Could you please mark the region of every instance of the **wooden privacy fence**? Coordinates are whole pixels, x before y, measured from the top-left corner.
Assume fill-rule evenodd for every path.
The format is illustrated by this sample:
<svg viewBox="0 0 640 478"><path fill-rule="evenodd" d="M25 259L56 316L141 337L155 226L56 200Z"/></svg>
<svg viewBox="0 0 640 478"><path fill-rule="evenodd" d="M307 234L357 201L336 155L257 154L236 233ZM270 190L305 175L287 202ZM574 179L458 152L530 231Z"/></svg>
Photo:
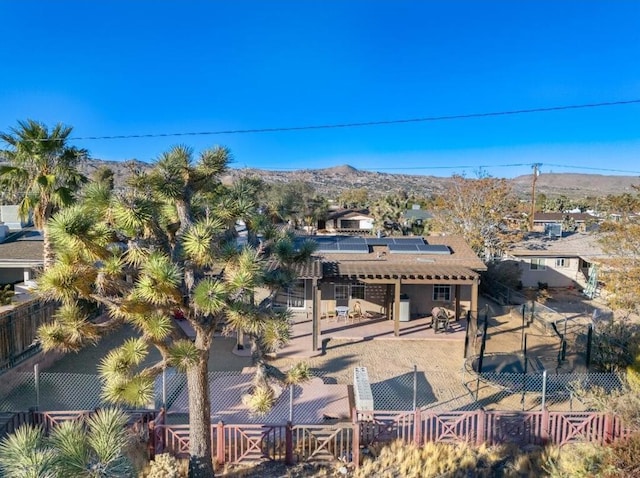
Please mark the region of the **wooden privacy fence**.
<svg viewBox="0 0 640 478"><path fill-rule="evenodd" d="M603 444L629 436L618 417L596 412L524 412L478 411L431 412L419 410L415 412L398 411L354 412L355 421L330 424L298 425L289 423L276 425L256 424L228 424L220 422L211 426L212 451L218 464L237 464L267 460L284 461L290 464L298 462L341 460L359 465L361 449L398 440L419 445L429 441L451 443L461 442L498 444L513 443L521 446L529 444L542 445L549 443L560 445L581 442ZM151 456L168 451L180 456L187 456L189 447L189 425L166 425L162 412L149 426L149 448Z"/></svg>
<svg viewBox="0 0 640 478"><path fill-rule="evenodd" d="M7 310L0 312L0 371L11 367L24 358L39 350L36 341L38 329L41 325L51 322L57 306L57 303L32 300L18 304Z"/></svg>

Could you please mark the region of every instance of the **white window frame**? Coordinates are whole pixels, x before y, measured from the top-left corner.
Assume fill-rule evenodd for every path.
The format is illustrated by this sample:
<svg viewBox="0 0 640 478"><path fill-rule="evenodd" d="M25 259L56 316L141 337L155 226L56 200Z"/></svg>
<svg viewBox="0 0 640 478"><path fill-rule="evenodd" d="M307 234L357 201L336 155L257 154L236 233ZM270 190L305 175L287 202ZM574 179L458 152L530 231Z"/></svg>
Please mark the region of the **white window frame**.
<svg viewBox="0 0 640 478"><path fill-rule="evenodd" d="M433 284L433 301L442 302L451 302L451 285L439 284Z"/></svg>
<svg viewBox="0 0 640 478"><path fill-rule="evenodd" d="M570 259L566 258L556 258L555 263L555 267L558 268L568 268L570 264Z"/></svg>
<svg viewBox="0 0 640 478"><path fill-rule="evenodd" d="M545 271L546 269L546 262L545 258L532 258L530 261L530 270L535 271Z"/></svg>

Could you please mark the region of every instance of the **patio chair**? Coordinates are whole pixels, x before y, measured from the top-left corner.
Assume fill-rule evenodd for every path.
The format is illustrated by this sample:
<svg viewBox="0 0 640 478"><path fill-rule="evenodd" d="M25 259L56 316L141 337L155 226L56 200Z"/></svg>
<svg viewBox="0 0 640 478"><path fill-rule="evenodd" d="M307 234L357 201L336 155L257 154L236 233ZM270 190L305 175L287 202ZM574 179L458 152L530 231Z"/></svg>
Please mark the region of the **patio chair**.
<svg viewBox="0 0 640 478"><path fill-rule="evenodd" d="M359 301L356 301L354 305L353 310L349 312L348 317L350 321L351 319L353 323L356 320L360 320L364 317L362 312L361 305Z"/></svg>
<svg viewBox="0 0 640 478"><path fill-rule="evenodd" d="M450 322L451 318L448 312L445 308L441 307L435 307L432 312L432 326L434 330L434 333L444 332L448 332Z"/></svg>

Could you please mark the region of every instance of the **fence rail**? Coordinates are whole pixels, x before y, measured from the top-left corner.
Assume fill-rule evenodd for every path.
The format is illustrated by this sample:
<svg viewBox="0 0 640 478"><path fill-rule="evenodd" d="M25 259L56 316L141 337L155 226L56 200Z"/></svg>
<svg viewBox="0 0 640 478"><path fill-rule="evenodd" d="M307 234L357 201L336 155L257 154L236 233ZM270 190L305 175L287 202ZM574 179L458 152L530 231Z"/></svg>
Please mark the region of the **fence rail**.
<svg viewBox="0 0 640 478"><path fill-rule="evenodd" d="M279 424L228 424L220 422L211 426L212 452L218 464L238 464L268 460L292 463L301 462L342 460L359 465L362 449L398 440L420 445L426 442L463 442L496 444L511 443L521 446L553 443L561 446L573 443L588 442L600 445L628 437L630 433L618 417L598 412L510 412L481 410L439 413L419 410L414 412L398 411L354 411L355 420L351 423L344 422L331 425ZM148 427L156 433L150 433L150 455L168 451L180 456L187 456L189 447L189 425L168 425L159 413L159 424Z"/></svg>

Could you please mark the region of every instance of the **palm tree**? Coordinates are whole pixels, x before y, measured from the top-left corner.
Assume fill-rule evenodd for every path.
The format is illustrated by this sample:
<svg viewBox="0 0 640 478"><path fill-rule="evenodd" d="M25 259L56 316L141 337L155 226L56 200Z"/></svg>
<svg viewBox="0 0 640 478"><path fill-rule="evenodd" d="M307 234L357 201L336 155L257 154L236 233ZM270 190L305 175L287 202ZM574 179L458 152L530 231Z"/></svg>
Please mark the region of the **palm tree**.
<svg viewBox="0 0 640 478"><path fill-rule="evenodd" d="M76 170L79 163L87 158L87 151L73 147L68 144L72 128L58 123L51 130L43 124L32 120L18 121L18 127L11 129L9 133L0 133L0 140L9 147L1 153L7 164L0 166L0 184L9 190L22 193L19 208L21 217L25 219L32 213L35 226L43 232L44 260L45 270L53 263L53 251L51 250L46 223L56 210L71 203L75 191L86 179Z"/></svg>
<svg viewBox="0 0 640 478"><path fill-rule="evenodd" d="M98 339L106 331L123 323L130 323L140 334L109 353L99 365L105 384L103 394L109 402L145 406L153 397L155 378L168 366L186 372L189 401L190 440L190 472L192 476L213 476L211 446L208 362L214 331L240 308L255 317L257 307L250 299L262 282L267 264L262 251L249 245L239 251L235 236L235 220L241 217L251 224L252 201L237 191L231 194L220 186L219 177L229 161L228 151L222 148L205 151L195 161L191 149L181 146L164 153L149 173L132 176L129 190L110 195L102 188L86 189L83 202L59 212L48 224L57 255L55 264L41 276L38 285L42 296L62 302L54 323L41 327L40 338L45 349L76 350ZM87 304L99 304L109 312L109 320L96 324L89 319ZM190 341L171 315L178 307L196 334ZM162 356L160 361L146 367L142 365L150 346L156 347Z"/></svg>
<svg viewBox="0 0 640 478"><path fill-rule="evenodd" d="M0 441L0 469L7 478L43 478L84 477L91 478L128 477L133 475L133 468L125 453L128 442L128 433L126 427L128 416L118 409L101 409L84 421L66 421L54 427L50 437L45 435L43 428L24 425L13 434Z"/></svg>

